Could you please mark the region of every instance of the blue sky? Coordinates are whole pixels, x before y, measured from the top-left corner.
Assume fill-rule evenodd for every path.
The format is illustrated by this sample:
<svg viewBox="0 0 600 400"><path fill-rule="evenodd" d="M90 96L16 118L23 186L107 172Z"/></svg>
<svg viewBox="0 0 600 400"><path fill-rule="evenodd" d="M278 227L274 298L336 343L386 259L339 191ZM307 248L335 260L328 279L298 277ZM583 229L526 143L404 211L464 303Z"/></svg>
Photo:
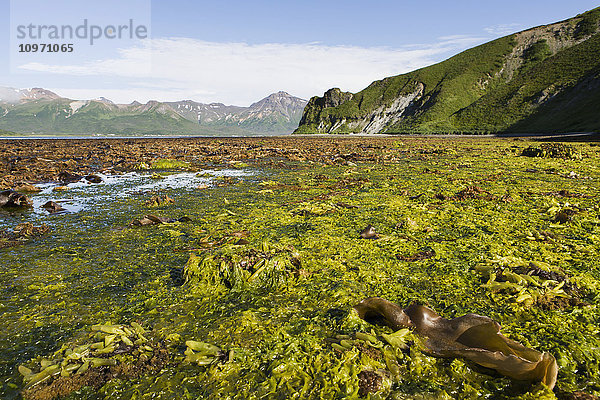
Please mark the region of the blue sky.
<svg viewBox="0 0 600 400"><path fill-rule="evenodd" d="M319 95L332 86L356 92L376 79L405 72L440 61L467 48L516 31L565 19L600 5L593 1L520 0L490 1L483 0L359 1L211 1L105 0L101 2L65 0L12 0L0 0L0 75L0 86L49 88L64 96L79 99L106 97L118 102L191 99L203 102L219 101L229 104L247 105L275 91L283 90L304 98ZM26 21L38 24L79 24L84 18L103 27L132 19L148 25L151 35L147 40L100 40L93 46L75 41L75 52L67 54L17 54L16 47L20 42L10 41L17 25ZM54 43L66 43L70 41L55 39Z"/></svg>

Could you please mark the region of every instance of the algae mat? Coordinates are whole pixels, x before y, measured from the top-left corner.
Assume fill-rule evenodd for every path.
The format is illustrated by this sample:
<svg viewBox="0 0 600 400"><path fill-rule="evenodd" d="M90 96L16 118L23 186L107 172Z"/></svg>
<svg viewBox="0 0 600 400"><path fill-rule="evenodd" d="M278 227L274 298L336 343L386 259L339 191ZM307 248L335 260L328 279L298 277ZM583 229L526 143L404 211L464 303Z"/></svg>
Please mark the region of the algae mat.
<svg viewBox="0 0 600 400"><path fill-rule="evenodd" d="M182 174L180 171L146 172L109 177L100 185L74 185L59 196L69 212L52 216L42 211L2 212L1 230L8 231L23 222L49 225L50 233L0 249L0 375L2 376L2 398L62 396L70 399L258 399L258 398L491 399L575 398L600 394L599 361L600 361L598 295L600 290L599 148L582 142L553 153L549 147L539 152L526 151L546 157L526 157L520 154L532 143L514 140L389 140L378 163L361 160L360 153L340 154L331 162L278 160L276 169L263 162L239 163L234 171L217 169ZM446 319L477 312L501 323L503 335L556 357L559 366L558 384L552 392L535 382L517 382L461 358L432 358L425 353L421 339L409 331L392 332L389 328L363 322L351 308L366 297L379 295L404 307L415 302L431 307ZM32 197L35 204L58 196L51 185ZM31 375L49 367L48 378L32 386ZM90 350L87 369L98 372L91 378L88 371L77 375ZM140 223L146 214L161 217L146 225ZM76 385L75 378L87 373L89 380ZM73 385L49 386L60 378Z"/></svg>

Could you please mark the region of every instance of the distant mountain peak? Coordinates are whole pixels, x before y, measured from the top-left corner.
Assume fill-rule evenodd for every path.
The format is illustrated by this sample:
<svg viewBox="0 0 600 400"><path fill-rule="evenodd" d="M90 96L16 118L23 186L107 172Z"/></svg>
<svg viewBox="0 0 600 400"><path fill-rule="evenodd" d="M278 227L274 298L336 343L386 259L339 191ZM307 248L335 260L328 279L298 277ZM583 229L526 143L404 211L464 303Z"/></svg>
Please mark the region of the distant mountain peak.
<svg viewBox="0 0 600 400"><path fill-rule="evenodd" d="M55 93L49 90L41 88L32 88L30 89L26 89L21 91L23 98L34 100L47 99L53 100L56 99L60 99L61 97Z"/></svg>
<svg viewBox="0 0 600 400"><path fill-rule="evenodd" d="M308 101L291 95L284 91L280 91L272 94L253 104L248 108L253 112L277 112L289 119L296 108L304 109Z"/></svg>
<svg viewBox="0 0 600 400"><path fill-rule="evenodd" d="M307 100L301 99L290 94L284 91L280 91L272 93L271 94L265 97L265 99L273 99L284 98L299 99L305 101Z"/></svg>
<svg viewBox="0 0 600 400"><path fill-rule="evenodd" d="M308 101L304 99L303 99L293 96L288 93L284 91L281 91L270 94L264 98L255 103L253 103L250 107L263 102L278 101L286 100L298 102L302 102L306 103Z"/></svg>
<svg viewBox="0 0 600 400"><path fill-rule="evenodd" d="M55 93L47 89L39 88L18 89L6 87L0 87L0 102L17 103L26 101L43 100L54 100L62 98Z"/></svg>
<svg viewBox="0 0 600 400"><path fill-rule="evenodd" d="M112 105L116 104L112 101L104 97L99 97L93 100L96 101L107 104Z"/></svg>
<svg viewBox="0 0 600 400"><path fill-rule="evenodd" d="M273 93L266 97L295 97L284 91L278 91Z"/></svg>

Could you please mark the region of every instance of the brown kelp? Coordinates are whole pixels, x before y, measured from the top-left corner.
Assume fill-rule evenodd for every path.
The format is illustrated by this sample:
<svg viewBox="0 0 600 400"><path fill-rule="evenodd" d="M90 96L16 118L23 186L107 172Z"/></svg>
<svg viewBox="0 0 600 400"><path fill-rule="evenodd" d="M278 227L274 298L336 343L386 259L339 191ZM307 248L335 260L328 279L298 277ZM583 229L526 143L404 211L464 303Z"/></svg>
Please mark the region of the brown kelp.
<svg viewBox="0 0 600 400"><path fill-rule="evenodd" d="M35 227L32 223L26 222L17 225L12 230L10 229L0 230L0 249L4 247L9 247L18 245L48 233L50 229L47 225L43 224L40 226Z"/></svg>
<svg viewBox="0 0 600 400"><path fill-rule="evenodd" d="M21 193L11 190L5 190L0 192L0 207L12 208L17 207L30 207L31 203L30 199L25 195Z"/></svg>
<svg viewBox="0 0 600 400"><path fill-rule="evenodd" d="M413 304L404 309L385 299L374 297L366 299L354 306L360 317L368 321L379 321L396 330L407 327L414 328L415 332L427 338L426 349L431 355L443 357L463 357L485 367L494 369L504 375L520 380L540 381L551 389L555 386L558 370L555 358L548 353L544 353L528 348L517 342L506 337L500 333L500 325L488 317L475 314L468 314L449 320L442 317L426 306Z"/></svg>

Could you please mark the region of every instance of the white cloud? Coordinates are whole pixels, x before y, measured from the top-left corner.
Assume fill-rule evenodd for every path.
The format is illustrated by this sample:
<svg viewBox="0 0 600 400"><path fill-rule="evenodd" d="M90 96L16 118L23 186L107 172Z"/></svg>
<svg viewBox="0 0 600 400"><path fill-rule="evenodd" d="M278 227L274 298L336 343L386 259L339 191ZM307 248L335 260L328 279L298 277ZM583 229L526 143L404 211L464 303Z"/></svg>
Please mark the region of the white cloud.
<svg viewBox="0 0 600 400"><path fill-rule="evenodd" d="M332 87L339 87L345 90L358 91L377 79L410 71L439 61L443 57L478 43L484 39L464 36L443 37L436 44L407 46L399 49L382 47L330 46L317 43L301 44L289 44L273 43L267 44L223 43L209 42L186 38L170 38L146 40L139 46L120 50L115 58L65 65L53 65L38 63L30 63L19 66L20 70L40 72L52 75L67 75L91 83L86 87L91 87L102 78L127 80L127 87L106 87L94 89L70 89L53 88L62 95L74 98L90 98L104 96L119 102L129 102L135 99L142 101L150 99L167 100L192 99L204 102L220 101L230 104L247 105L275 91L284 90L294 95L306 98L320 94Z"/></svg>
<svg viewBox="0 0 600 400"><path fill-rule="evenodd" d="M522 29L522 25L517 23L511 23L507 24L501 24L487 27L483 29L488 33L494 35L503 36L511 34L519 31Z"/></svg>

